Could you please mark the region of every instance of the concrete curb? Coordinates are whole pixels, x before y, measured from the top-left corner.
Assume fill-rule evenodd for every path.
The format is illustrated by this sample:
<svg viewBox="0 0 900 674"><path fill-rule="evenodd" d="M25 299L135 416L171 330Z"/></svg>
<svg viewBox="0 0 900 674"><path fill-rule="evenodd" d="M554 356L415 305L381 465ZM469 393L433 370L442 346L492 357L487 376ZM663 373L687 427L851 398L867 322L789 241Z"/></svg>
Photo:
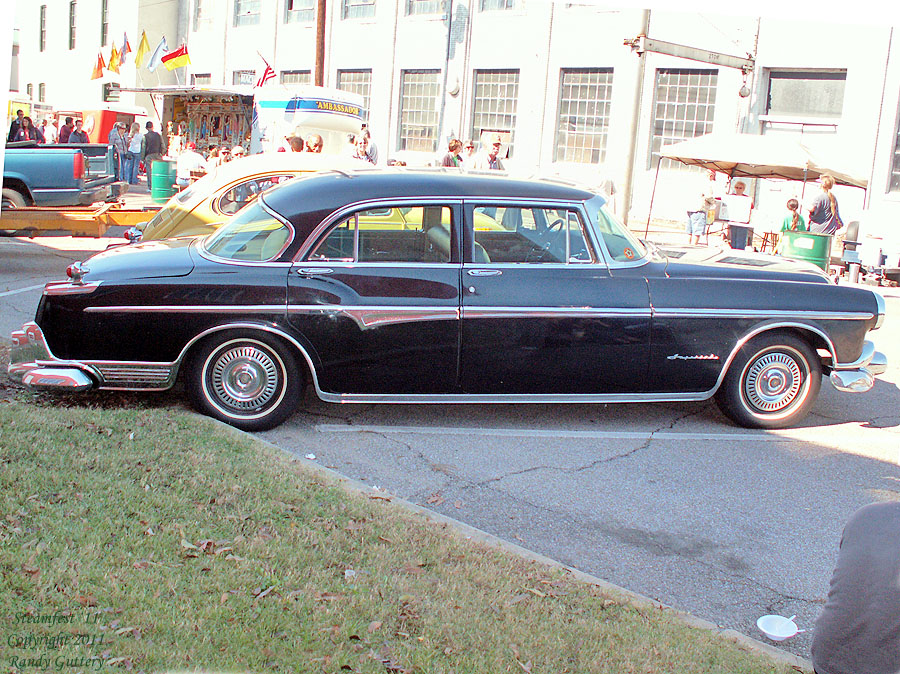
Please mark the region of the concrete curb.
<svg viewBox="0 0 900 674"><path fill-rule="evenodd" d="M377 490L359 481L293 453L268 441L224 423L213 420L232 433L277 450L316 473L328 477L348 491L369 495L390 496L390 502L419 515L432 522L448 526L464 537L511 553L525 559L566 571L579 580L620 595L636 607L666 610L689 626L707 630L748 650L809 674L813 674L812 662L731 629L724 629L709 621L702 619L621 587L491 534L448 516L438 513L389 493Z"/></svg>

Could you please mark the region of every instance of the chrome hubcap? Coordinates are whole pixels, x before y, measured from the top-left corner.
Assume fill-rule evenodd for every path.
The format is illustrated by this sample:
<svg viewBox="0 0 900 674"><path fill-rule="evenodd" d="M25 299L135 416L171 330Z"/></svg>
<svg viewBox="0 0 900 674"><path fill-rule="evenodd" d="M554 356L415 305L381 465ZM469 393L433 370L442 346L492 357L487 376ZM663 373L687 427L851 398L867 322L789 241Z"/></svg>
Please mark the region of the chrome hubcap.
<svg viewBox="0 0 900 674"><path fill-rule="evenodd" d="M211 383L216 397L225 404L234 409L248 411L257 410L271 401L277 392L279 384L279 372L276 364L269 354L254 346L244 345L224 351L216 360L211 370Z"/></svg>
<svg viewBox="0 0 900 674"><path fill-rule="evenodd" d="M750 365L747 372L744 390L749 403L758 410L769 413L782 410L791 405L797 398L803 388L803 373L797 361L786 353L774 352L765 354Z"/></svg>

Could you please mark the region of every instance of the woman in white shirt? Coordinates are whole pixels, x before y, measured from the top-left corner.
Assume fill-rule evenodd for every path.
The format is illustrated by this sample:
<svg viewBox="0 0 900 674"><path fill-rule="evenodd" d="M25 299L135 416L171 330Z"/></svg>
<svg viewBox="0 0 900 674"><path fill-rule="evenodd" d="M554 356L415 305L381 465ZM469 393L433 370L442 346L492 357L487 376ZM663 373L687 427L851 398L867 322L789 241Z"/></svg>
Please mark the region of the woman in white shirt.
<svg viewBox="0 0 900 674"><path fill-rule="evenodd" d="M128 144L125 156L125 168L123 178L127 180L130 184L139 184L138 176L141 157L141 153L143 136L139 122L134 122L131 126L128 138Z"/></svg>

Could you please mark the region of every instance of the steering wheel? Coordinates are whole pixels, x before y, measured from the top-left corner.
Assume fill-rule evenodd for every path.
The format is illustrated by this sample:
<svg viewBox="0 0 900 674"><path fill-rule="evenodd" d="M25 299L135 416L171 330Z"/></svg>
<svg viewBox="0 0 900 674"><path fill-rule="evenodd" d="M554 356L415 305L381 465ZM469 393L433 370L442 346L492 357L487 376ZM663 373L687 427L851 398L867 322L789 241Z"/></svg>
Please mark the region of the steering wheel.
<svg viewBox="0 0 900 674"><path fill-rule="evenodd" d="M546 226L540 236L541 244L539 249L531 251L527 257L526 262L541 262L549 256L559 257L555 252L561 247L564 252L564 240L560 240L564 233L564 228L566 221L561 218L557 218Z"/></svg>

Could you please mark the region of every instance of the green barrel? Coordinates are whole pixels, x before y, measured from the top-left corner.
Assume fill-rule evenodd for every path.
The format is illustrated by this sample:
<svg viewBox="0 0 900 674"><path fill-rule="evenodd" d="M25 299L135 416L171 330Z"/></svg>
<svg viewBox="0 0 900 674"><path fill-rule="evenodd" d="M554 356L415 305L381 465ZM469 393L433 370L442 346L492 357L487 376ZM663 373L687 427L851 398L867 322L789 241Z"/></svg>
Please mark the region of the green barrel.
<svg viewBox="0 0 900 674"><path fill-rule="evenodd" d="M781 234L780 254L787 258L811 262L828 273L832 243L832 235L798 231L786 231Z"/></svg>
<svg viewBox="0 0 900 674"><path fill-rule="evenodd" d="M175 186L176 172L176 162L173 160L154 160L151 165L151 198L154 203L165 203L177 191Z"/></svg>

